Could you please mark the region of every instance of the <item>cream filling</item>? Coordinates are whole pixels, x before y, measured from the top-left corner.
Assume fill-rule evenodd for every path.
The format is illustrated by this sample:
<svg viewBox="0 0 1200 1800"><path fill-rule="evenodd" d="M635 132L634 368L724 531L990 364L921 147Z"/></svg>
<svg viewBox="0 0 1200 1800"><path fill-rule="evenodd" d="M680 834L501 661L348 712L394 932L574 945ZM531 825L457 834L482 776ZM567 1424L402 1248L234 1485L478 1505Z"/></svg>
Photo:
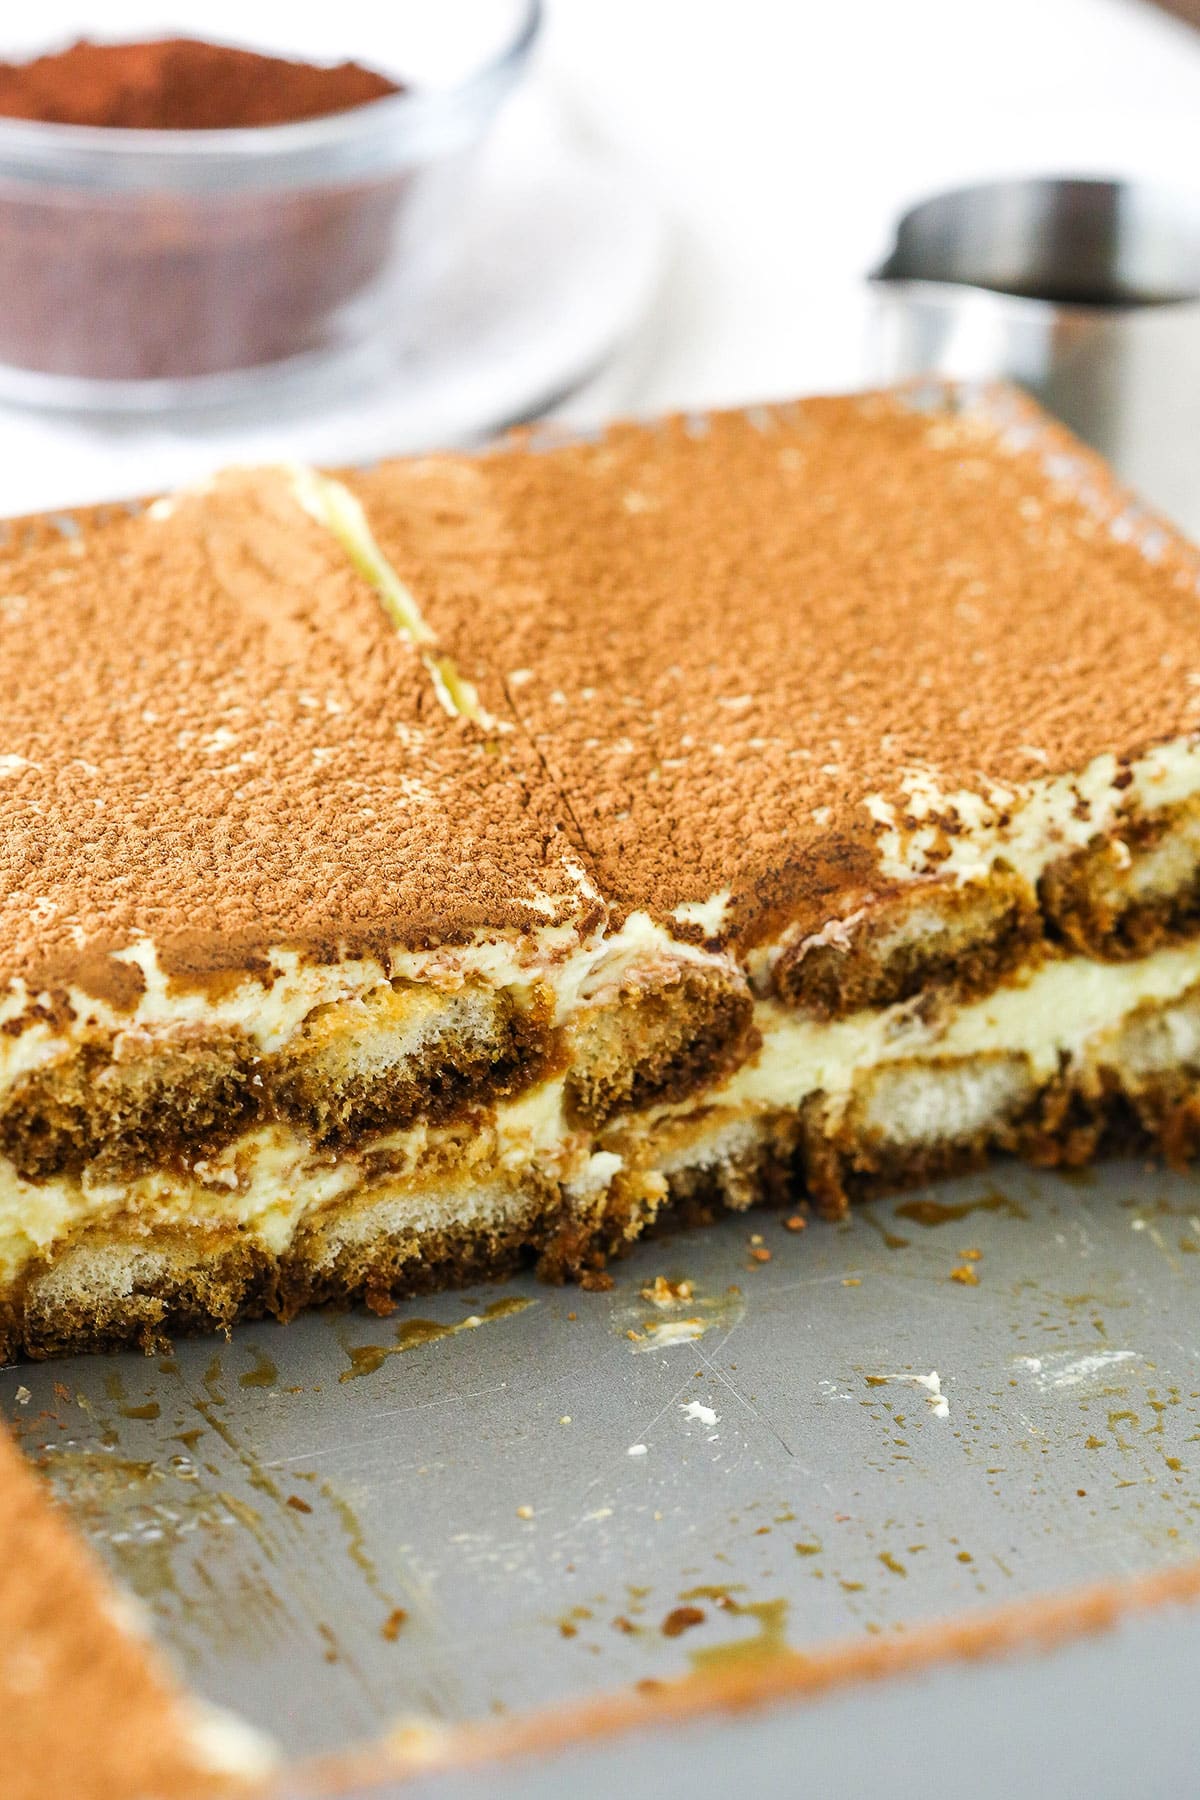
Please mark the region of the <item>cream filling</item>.
<svg viewBox="0 0 1200 1800"><path fill-rule="evenodd" d="M1003 986L981 1000L922 1017L920 998L881 1010L864 1011L840 1020L821 1023L770 1000L757 1002L756 1017L763 1039L761 1051L709 1097L711 1105L792 1111L820 1091L834 1104L848 1098L859 1075L890 1062L966 1060L995 1053L1016 1052L1025 1056L1036 1081L1045 1082L1057 1072L1063 1055L1074 1061L1142 1005L1175 1001L1200 979L1200 943L1164 949L1129 963L1105 963L1079 956L1045 962L1019 983Z"/></svg>
<svg viewBox="0 0 1200 1800"><path fill-rule="evenodd" d="M1014 1050L1025 1056L1037 1081L1048 1082L1064 1056L1074 1059L1143 1004L1174 1002L1200 979L1200 942L1159 951L1131 963L1099 963L1081 955L1044 963L1018 985L1005 986L968 1006L955 1006L925 1021L914 1001L827 1022L810 1019L774 1001L758 1001L756 1011L764 1047L711 1097L714 1104L792 1111L812 1094L824 1093L833 1103L848 1097L858 1075L889 1062L960 1060Z"/></svg>
<svg viewBox="0 0 1200 1800"><path fill-rule="evenodd" d="M362 1158L349 1153L336 1158L316 1150L306 1134L282 1125L264 1125L241 1135L218 1154L194 1163L191 1174L163 1169L122 1182L101 1181L85 1169L81 1177L59 1177L37 1184L23 1180L9 1162L0 1158L0 1274L10 1280L29 1259L46 1252L71 1231L99 1222L137 1220L140 1227L235 1226L278 1256L286 1252L303 1220L361 1193L381 1203L393 1198L406 1204L414 1215L445 1220L448 1204L469 1211L484 1188L511 1195L531 1172L584 1189L601 1174L609 1181L621 1160L594 1156L586 1135L568 1126L564 1112L564 1077L558 1076L497 1107L489 1123L464 1138L453 1128L423 1124L370 1141L366 1155L388 1154L393 1166L384 1175L370 1176Z"/></svg>
<svg viewBox="0 0 1200 1800"><path fill-rule="evenodd" d="M731 900L731 890L725 887L705 900L684 902L673 910L672 917L682 925L698 927L709 938L716 938L724 929Z"/></svg>
<svg viewBox="0 0 1200 1800"><path fill-rule="evenodd" d="M145 988L133 1007L123 1011L74 987L67 992L76 1023L64 1032L39 1019L25 1024L15 1036L0 1031L0 1096L23 1075L73 1053L80 1033L92 1028L117 1034L117 1054L153 1049L153 1040L194 1028L241 1031L264 1057L287 1049L317 1008L363 1000L395 977L450 994L471 982L527 1000L536 984L549 987L554 995L554 1024L562 1024L580 1005L596 1003L634 972L687 963L732 969L731 959L676 940L644 912L630 914L618 932L608 934L602 927L583 939L574 924L547 925L520 937L479 934L466 944L425 951L393 950L385 960L367 957L316 965L296 951L276 948L266 957L275 978L268 983L249 976L226 993L211 994L174 985L161 967L154 943L147 937L115 955L140 969ZM39 997L17 980L0 1001L0 1025L20 1019ZM437 1030L426 1009L413 1024L411 1039L396 1033L395 1060L416 1052Z"/></svg>
<svg viewBox="0 0 1200 1800"><path fill-rule="evenodd" d="M1034 886L1049 863L1112 830L1132 803L1144 811L1153 811L1190 798L1200 790L1200 738L1178 738L1155 747L1125 766L1110 751L1096 757L1078 773L1037 778L1018 784L983 783L980 790L942 791L935 774L927 769L908 769L900 781L907 798L900 809L879 795L869 796L864 803L877 827L881 874L900 881L941 874L962 883L984 877L1001 857ZM947 837L941 826L948 818L957 826L957 834Z"/></svg>
<svg viewBox="0 0 1200 1800"><path fill-rule="evenodd" d="M442 1220L458 1206L464 1217L474 1217L481 1192L514 1193L533 1172L557 1180L581 1206L594 1207L623 1166L620 1156L567 1125L564 1103L564 1077L558 1076L495 1108L490 1123L464 1141L449 1127L416 1126L372 1142L370 1151L390 1151L398 1167L366 1186L362 1162L353 1155L334 1160L316 1153L304 1135L282 1126L258 1127L186 1175L157 1171L125 1184L61 1178L36 1185L23 1181L9 1164L0 1161L0 1269L7 1277L83 1223L134 1217L144 1224L234 1224L281 1255L305 1219L360 1192L407 1210L415 1225L432 1208ZM1023 1055L1033 1079L1042 1083L1056 1074L1064 1057L1075 1064L1102 1053L1105 1041L1143 1007L1168 1009L1200 982L1200 944L1163 949L1137 962L1110 965L1075 956L1045 964L1022 981L926 1022L912 1003L822 1024L768 1001L758 1003L762 1050L727 1081L680 1104L638 1114L629 1122L652 1152L656 1130L662 1133L667 1167L705 1159L704 1139L680 1151L671 1132L693 1115L712 1109L720 1133L769 1115L792 1113L818 1091L829 1101L832 1125L864 1073L905 1062L941 1067L1006 1053ZM1178 1010L1148 1011L1129 1047L1135 1070L1176 1067L1200 1054L1196 1025Z"/></svg>

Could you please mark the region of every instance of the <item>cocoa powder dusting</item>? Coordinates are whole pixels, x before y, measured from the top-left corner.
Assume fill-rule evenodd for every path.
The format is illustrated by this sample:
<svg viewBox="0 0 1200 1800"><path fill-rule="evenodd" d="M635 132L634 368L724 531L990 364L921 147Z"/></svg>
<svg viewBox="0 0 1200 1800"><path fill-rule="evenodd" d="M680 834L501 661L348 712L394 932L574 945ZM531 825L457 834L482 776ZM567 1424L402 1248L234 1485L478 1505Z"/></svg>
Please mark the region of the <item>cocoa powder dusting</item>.
<svg viewBox="0 0 1200 1800"><path fill-rule="evenodd" d="M0 116L68 125L153 130L207 130L275 125L325 116L400 92L399 84L354 62L320 66L202 40L177 38L119 43L76 42L68 48L24 62L0 62Z"/></svg>
<svg viewBox="0 0 1200 1800"><path fill-rule="evenodd" d="M226 475L206 492L177 496L168 512L87 524L68 537L15 527L0 554L0 682L6 695L0 756L0 983L20 974L37 993L68 981L119 1008L137 1000L141 973L118 955L143 933L152 938L174 983L218 990L230 968L270 981L263 952L288 943L316 960L458 941L478 928L516 934L597 914L574 872L587 865L561 824L561 809L521 735L510 729L493 739L442 711L418 654L402 640L334 540L299 507L286 474L262 470ZM487 689L488 709L502 714L503 695Z"/></svg>
<svg viewBox="0 0 1200 1800"><path fill-rule="evenodd" d="M753 944L790 921L812 929L886 894L869 796L910 812L903 771L926 770L943 795L1074 771L1109 749L1119 758L1200 729L1200 639L1196 627L1197 556L1168 526L1156 526L1146 555L1127 523L1128 500L1102 461L1014 394L953 401L924 410L890 393L837 397L611 428L598 439L547 451L517 444L478 459L427 458L350 477L385 549L463 671L517 671L511 702L577 823L610 901L662 917L726 892L725 934ZM963 821L942 819L942 844Z"/></svg>
<svg viewBox="0 0 1200 1800"><path fill-rule="evenodd" d="M899 771L924 766L946 790L1079 768L1105 749L1122 756L1200 727L1197 555L1163 527L1151 556L1110 526L1126 503L1100 462L1015 399L1023 439L1008 443L984 410L922 412L878 394L777 408L760 424L737 415L614 428L599 442L556 451L417 458L348 478L426 618L501 728L491 735L443 713L420 659L278 471L230 476L151 519L116 518L65 540L21 527L0 563L0 682L6 695L0 759L0 973L49 987L66 978L113 982L111 952L148 933L175 981L205 987L231 969L260 969L268 946L293 944L315 957L458 941L477 928L523 935L548 925L641 907L683 931L674 908L730 891L718 932L742 945L789 921L836 916L883 887L870 794L900 801Z"/></svg>
<svg viewBox="0 0 1200 1800"><path fill-rule="evenodd" d="M122 1628L115 1599L101 1569L4 1431L0 1433L0 1499L5 1525L5 1555L0 1561L0 1705L4 1720L5 1762L3 1789L6 1800L110 1800L114 1794L154 1794L164 1800L211 1800L249 1790L206 1769L199 1744L191 1742L189 1705L145 1638Z"/></svg>

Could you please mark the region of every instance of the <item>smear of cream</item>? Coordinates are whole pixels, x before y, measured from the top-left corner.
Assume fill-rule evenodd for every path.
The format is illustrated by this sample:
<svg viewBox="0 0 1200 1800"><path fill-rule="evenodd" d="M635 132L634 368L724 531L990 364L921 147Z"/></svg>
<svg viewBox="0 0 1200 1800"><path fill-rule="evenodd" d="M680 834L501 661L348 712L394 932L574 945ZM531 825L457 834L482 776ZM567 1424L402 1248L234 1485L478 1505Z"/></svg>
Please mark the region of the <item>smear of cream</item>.
<svg viewBox="0 0 1200 1800"><path fill-rule="evenodd" d="M937 1371L931 1371L927 1376L914 1375L913 1380L927 1391L929 1398L929 1404L935 1417L946 1418L949 1414L949 1401L942 1391L940 1378Z"/></svg>
<svg viewBox="0 0 1200 1800"><path fill-rule="evenodd" d="M941 1379L937 1371L933 1370L926 1375L910 1372L893 1372L882 1378L887 1381L912 1384L920 1387L926 1391L927 1402L934 1417L945 1419L949 1416L949 1400L942 1390Z"/></svg>
<svg viewBox="0 0 1200 1800"><path fill-rule="evenodd" d="M698 1401L692 1401L680 1405L686 1418L697 1421L707 1426L715 1425L718 1421L718 1416L714 1409Z"/></svg>
<svg viewBox="0 0 1200 1800"><path fill-rule="evenodd" d="M441 706L450 716L470 719L486 730L498 729L498 722L483 709L475 686L461 674L452 658L437 648L437 635L426 620L414 595L395 573L373 535L361 502L341 483L301 464L290 469L295 495L306 512L334 536L361 575L372 585L383 609L398 634L417 648Z"/></svg>
<svg viewBox="0 0 1200 1800"><path fill-rule="evenodd" d="M1014 1359L1014 1364L1027 1370L1039 1388L1045 1391L1055 1391L1073 1388L1106 1371L1111 1366L1138 1359L1138 1353L1131 1350L1107 1350L1075 1355L1071 1354L1046 1357L1021 1356Z"/></svg>
<svg viewBox="0 0 1200 1800"><path fill-rule="evenodd" d="M736 1287L719 1294L705 1295L696 1292L694 1283L688 1281L671 1283L659 1276L652 1285L641 1290L640 1299L668 1317L647 1317L643 1305L636 1310L621 1307L614 1316L614 1324L621 1328L634 1354L660 1350L691 1343L717 1327L727 1334L739 1323L744 1311L744 1300Z"/></svg>
<svg viewBox="0 0 1200 1800"><path fill-rule="evenodd" d="M690 1317L685 1319L659 1322L651 1321L646 1323L644 1333L632 1346L635 1354L694 1341L702 1337L707 1329L707 1324L702 1318Z"/></svg>

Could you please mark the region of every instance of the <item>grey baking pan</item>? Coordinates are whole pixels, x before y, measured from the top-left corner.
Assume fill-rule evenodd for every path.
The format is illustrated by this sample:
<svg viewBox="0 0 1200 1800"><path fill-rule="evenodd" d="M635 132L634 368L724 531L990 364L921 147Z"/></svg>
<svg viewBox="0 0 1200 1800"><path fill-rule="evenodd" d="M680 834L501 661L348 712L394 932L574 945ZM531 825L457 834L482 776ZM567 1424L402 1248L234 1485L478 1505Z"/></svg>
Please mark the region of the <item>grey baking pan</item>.
<svg viewBox="0 0 1200 1800"><path fill-rule="evenodd" d="M544 1288L531 1279L407 1304L386 1321L356 1312L239 1329L232 1340L181 1340L170 1357L120 1355L10 1368L0 1375L4 1406L20 1437L114 1573L141 1599L184 1674L199 1691L273 1734L295 1758L341 1752L378 1734L517 1716L698 1669L723 1669L836 1640L892 1634L1084 1583L1180 1565L1200 1549L1200 1385L1195 1300L1200 1264L1200 1188L1194 1180L1126 1163L1071 1180L1009 1168L861 1208L850 1223L789 1230L780 1215L732 1216L717 1228L640 1246L606 1294ZM819 1741L821 1756L863 1758L860 1719L951 1693L954 1707L1023 1705L1018 1669L948 1670L870 1697L843 1696L770 1715L745 1740L787 1760ZM1185 1653L1200 1674L1200 1631L1168 1611L1085 1651L1096 1742L1116 1723L1105 1697L1128 1661ZM728 1792L727 1764L748 1725L694 1722L688 1735L714 1739L688 1791ZM601 1742L571 1753L573 1790L607 1790L630 1752ZM662 1793L679 1748L670 1732L638 1753ZM465 1791L494 1780L477 1772L447 1779ZM676 1298L650 1299L658 1276L676 1285ZM1175 1727L1181 1756L1191 1740L1184 1711ZM924 1792L945 1792L930 1764ZM1154 1757L1171 1754L1155 1723Z"/></svg>

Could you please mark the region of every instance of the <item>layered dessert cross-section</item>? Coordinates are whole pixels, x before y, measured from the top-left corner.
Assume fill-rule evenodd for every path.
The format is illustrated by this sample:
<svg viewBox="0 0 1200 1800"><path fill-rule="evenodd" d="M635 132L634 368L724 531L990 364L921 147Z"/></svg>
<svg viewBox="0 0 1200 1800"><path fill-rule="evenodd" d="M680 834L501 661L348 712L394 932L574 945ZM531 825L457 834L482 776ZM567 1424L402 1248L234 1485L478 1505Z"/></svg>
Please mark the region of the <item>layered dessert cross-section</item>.
<svg viewBox="0 0 1200 1800"><path fill-rule="evenodd" d="M530 1252L552 1273L576 1267L596 1209L616 1215L609 1158L593 1153L590 1121L631 1094L665 1097L734 1063L750 1034L752 1007L732 958L709 956L638 914L613 923L566 809L496 683L466 681L414 606L363 574L327 518L330 485L309 471L238 472L146 508L15 524L0 563L0 872L0 1342L35 1353L120 1342L356 1294L385 1307L393 1294L505 1269Z"/></svg>
<svg viewBox="0 0 1200 1800"><path fill-rule="evenodd" d="M549 434L476 460L434 458L347 477L378 548L467 668L500 673L515 714L565 799L614 917L637 911L674 936L735 958L754 1000L754 1046L726 1078L607 1120L599 1143L666 1178L672 1198L739 1204L785 1185L838 1210L858 1188L925 1178L996 1149L1069 1162L1147 1135L1181 1158L1193 1148L1200 1049L1200 646L1196 553L1119 489L1103 464L1016 394L932 388L615 427L593 441L556 445Z"/></svg>
<svg viewBox="0 0 1200 1800"><path fill-rule="evenodd" d="M0 555L0 1335L7 1353L105 1345L357 1296L371 1303L535 1261L546 1275L591 1277L657 1218L806 1194L836 1212L859 1190L925 1178L999 1150L1068 1163L1138 1140L1185 1159L1200 1136L1200 650L1196 553L1119 491L1104 466L1015 395L939 390L824 400L619 427L582 443L527 436L481 456L431 456L337 475L296 468L236 472L148 506L16 523Z"/></svg>

